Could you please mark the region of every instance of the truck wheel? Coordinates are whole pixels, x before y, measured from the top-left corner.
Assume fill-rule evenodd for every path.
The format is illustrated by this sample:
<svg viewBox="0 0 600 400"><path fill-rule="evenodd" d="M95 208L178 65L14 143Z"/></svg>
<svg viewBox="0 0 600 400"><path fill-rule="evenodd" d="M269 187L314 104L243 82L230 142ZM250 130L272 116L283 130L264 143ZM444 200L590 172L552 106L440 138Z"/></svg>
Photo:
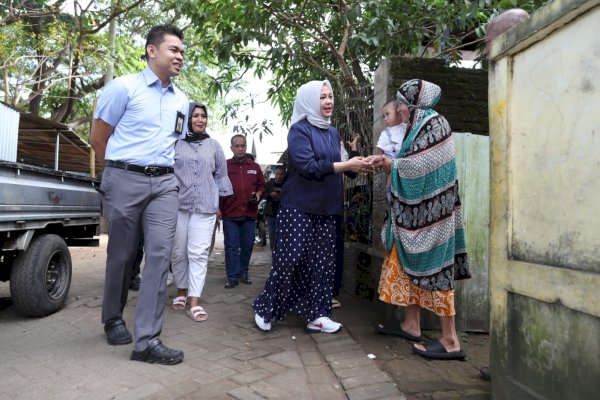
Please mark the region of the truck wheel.
<svg viewBox="0 0 600 400"><path fill-rule="evenodd" d="M31 242L27 250L21 253L14 262L11 272L10 285L11 296L16 309L21 315L35 317L48 315L58 310L65 302L70 287L72 271L72 263L69 250L65 242L60 236L53 234L46 234L37 237Z"/></svg>

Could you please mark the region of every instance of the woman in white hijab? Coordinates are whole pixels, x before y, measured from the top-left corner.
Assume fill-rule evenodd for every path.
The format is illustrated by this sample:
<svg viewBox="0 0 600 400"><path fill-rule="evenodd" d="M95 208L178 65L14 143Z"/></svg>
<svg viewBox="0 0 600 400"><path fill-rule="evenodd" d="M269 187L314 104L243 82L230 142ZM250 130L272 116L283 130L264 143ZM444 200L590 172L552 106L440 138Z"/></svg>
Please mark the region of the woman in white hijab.
<svg viewBox="0 0 600 400"><path fill-rule="evenodd" d="M330 119L333 112L334 99L331 84L326 80L308 82L300 87L297 92L288 139L289 171L282 188L280 206L277 217L278 228L272 270L263 290L253 302L256 325L263 331L271 330L271 319L283 320L288 312L295 313L304 319L310 332L336 333L341 329L342 325L330 319L335 263L335 215L342 215L342 172L357 172L373 170L360 156L341 162L339 133L331 124Z"/></svg>

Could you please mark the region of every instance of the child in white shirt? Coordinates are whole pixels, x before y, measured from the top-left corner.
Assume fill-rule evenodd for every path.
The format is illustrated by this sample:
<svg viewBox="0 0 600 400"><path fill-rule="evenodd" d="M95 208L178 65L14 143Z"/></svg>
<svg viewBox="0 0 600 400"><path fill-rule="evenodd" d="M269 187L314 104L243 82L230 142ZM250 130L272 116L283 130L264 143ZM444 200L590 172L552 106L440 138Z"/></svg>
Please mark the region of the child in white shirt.
<svg viewBox="0 0 600 400"><path fill-rule="evenodd" d="M395 159L400 151L406 131L408 116L408 107L396 100L392 100L385 104L382 110L384 122L386 127L381 133L377 145L376 155L384 155L391 159ZM387 174L386 181L386 198L391 205L391 177Z"/></svg>

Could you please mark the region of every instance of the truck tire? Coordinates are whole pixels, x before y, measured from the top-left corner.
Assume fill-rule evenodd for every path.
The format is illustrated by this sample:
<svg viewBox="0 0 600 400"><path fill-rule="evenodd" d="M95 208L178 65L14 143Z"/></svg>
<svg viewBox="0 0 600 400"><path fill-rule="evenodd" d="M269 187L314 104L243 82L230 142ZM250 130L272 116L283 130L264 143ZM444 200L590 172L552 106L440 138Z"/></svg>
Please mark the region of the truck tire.
<svg viewBox="0 0 600 400"><path fill-rule="evenodd" d="M37 237L30 243L29 247L16 258L11 271L10 288L12 301L20 315L34 317L39 317L48 315L56 311L64 304L69 291L72 273L72 263L69 250L65 242L60 236L53 234L45 234Z"/></svg>

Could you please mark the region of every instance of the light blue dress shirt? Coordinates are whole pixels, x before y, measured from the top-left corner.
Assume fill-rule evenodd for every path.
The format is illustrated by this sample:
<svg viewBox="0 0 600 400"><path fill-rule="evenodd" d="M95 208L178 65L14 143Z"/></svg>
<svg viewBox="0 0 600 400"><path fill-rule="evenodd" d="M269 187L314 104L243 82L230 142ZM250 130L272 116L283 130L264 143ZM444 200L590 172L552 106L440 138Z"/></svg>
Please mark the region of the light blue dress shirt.
<svg viewBox="0 0 600 400"><path fill-rule="evenodd" d="M174 162L174 146L176 141L180 136L185 138L189 102L185 94L171 83L165 89L157 76L148 67L139 73L120 77L107 84L98 100L94 118L99 119L114 127L114 131L109 138L105 155L106 160L120 161L141 166L172 166ZM183 122L183 131L181 135L175 132L177 112L181 112L186 117Z"/></svg>

